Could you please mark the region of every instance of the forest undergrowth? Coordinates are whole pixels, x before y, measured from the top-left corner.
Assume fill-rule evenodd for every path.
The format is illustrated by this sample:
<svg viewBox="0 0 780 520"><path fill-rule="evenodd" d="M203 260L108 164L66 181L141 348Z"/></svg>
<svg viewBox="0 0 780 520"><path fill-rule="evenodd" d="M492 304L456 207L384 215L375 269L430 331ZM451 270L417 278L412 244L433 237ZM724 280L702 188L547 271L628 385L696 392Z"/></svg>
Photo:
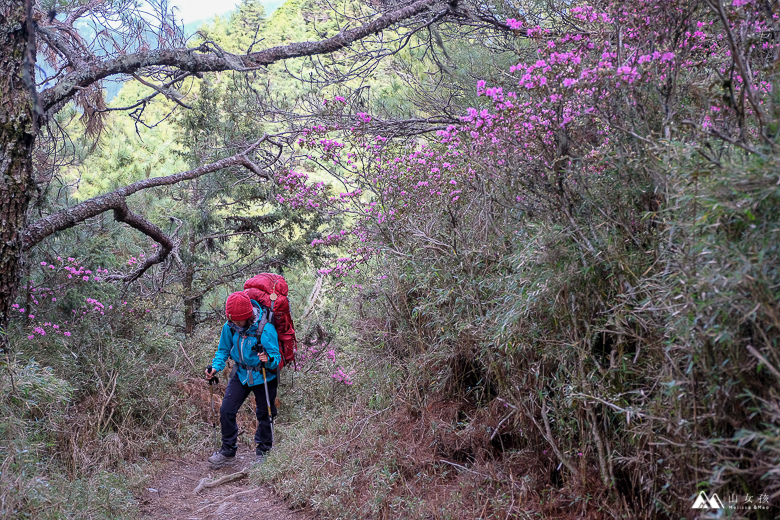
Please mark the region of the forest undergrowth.
<svg viewBox="0 0 780 520"><path fill-rule="evenodd" d="M769 3L644 2L632 8L606 2L572 9L580 30L567 33L541 27L527 29L539 37L512 71L517 84L476 82L484 104L468 109L460 124L439 131L437 140L398 146L368 131L369 116L360 113L353 129L313 128L299 144L342 179L354 179L335 202L299 176L284 178L289 199L310 197L329 209L346 205L360 217L351 241L343 240L350 254L320 271L334 278L335 299L348 303L353 347L364 356L365 370L358 371L352 397L340 399L298 442L309 447L280 460L273 478L297 502L309 501L335 517L482 518L524 517L671 518L698 516L691 508L700 492L733 498L728 509L711 513L760 519L776 517L780 494L778 436L779 219L777 58L775 42L765 39L777 22ZM620 20L619 44L615 45L614 21ZM368 205L357 195L371 193Z"/></svg>
<svg viewBox="0 0 780 520"><path fill-rule="evenodd" d="M777 386L772 338L776 338L777 297L777 245L777 179L760 174L745 181L743 172L719 171L698 180L698 197L691 201L687 182L666 185L668 204L640 220L649 232L641 248L621 238L623 227L600 225L595 237L603 247L598 258L583 259L569 228L539 223L520 240L490 245L514 250L500 263L489 253L470 274L454 264L409 262L397 268L385 282L353 298L354 329L366 357L351 396L332 396L318 421L299 433L294 450L274 462L269 476L298 503L313 503L338 517L391 518L588 517L672 517L689 511L694 493L705 488L726 495L746 488L774 494L774 481ZM468 309L480 297L485 314L475 317ZM632 199L642 202L647 194L638 188ZM613 205L616 193L610 188L603 194ZM738 233L722 232L719 221Z"/></svg>

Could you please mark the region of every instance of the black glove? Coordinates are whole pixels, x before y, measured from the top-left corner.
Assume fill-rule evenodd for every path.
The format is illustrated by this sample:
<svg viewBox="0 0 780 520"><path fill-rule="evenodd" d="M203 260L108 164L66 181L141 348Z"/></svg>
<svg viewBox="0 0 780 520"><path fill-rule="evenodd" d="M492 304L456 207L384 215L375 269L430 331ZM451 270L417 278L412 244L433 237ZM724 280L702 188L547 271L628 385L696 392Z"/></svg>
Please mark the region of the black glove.
<svg viewBox="0 0 780 520"><path fill-rule="evenodd" d="M219 380L215 373L209 380L208 378L209 384L219 384ZM213 368L210 364L206 369L206 370L210 375L213 369Z"/></svg>

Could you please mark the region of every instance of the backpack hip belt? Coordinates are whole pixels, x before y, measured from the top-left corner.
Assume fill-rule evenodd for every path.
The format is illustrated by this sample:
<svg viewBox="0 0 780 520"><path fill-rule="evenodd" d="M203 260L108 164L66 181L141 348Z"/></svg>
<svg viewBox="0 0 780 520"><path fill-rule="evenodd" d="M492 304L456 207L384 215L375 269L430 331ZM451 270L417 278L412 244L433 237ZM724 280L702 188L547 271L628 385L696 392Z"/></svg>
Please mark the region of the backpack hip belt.
<svg viewBox="0 0 780 520"><path fill-rule="evenodd" d="M250 366L238 361L234 360L235 366L243 368L247 371L249 376L248 381L250 385L253 385L254 383L253 373L261 373L263 368L263 364L254 365ZM266 368L267 373L276 374L276 369L271 370L271 369Z"/></svg>

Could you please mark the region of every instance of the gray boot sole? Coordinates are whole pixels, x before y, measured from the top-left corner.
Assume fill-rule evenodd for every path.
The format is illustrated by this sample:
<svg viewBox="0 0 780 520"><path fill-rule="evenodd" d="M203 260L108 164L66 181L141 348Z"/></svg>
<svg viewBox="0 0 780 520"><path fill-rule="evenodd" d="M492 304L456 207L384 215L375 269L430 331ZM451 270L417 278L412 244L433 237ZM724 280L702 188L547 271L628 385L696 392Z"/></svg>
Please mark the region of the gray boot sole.
<svg viewBox="0 0 780 520"><path fill-rule="evenodd" d="M209 465L213 468L219 468L232 465L235 464L236 460L234 456L233 458L222 461L223 462L216 463L209 461Z"/></svg>

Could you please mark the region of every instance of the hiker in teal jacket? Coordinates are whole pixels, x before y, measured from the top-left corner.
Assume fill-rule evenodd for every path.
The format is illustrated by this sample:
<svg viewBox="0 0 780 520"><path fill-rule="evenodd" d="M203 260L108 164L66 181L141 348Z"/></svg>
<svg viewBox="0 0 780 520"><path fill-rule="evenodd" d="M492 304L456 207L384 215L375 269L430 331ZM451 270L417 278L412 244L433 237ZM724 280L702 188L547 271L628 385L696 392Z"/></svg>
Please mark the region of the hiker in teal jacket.
<svg viewBox="0 0 780 520"><path fill-rule="evenodd" d="M241 291L229 295L226 304L227 321L223 326L219 344L210 367L206 369L206 378L210 379L225 367L228 356L234 361L234 368L229 379L220 410L222 437L222 448L208 459L215 468L235 462L238 432L236 417L238 411L250 392L254 392L258 425L254 440L256 444L256 460L261 463L265 455L272 447L272 417L276 415L275 401L278 382L275 372L280 360L277 332L272 324L267 322L267 316L260 305ZM271 416L269 417L266 397L270 402ZM265 367L265 383L261 368Z"/></svg>

